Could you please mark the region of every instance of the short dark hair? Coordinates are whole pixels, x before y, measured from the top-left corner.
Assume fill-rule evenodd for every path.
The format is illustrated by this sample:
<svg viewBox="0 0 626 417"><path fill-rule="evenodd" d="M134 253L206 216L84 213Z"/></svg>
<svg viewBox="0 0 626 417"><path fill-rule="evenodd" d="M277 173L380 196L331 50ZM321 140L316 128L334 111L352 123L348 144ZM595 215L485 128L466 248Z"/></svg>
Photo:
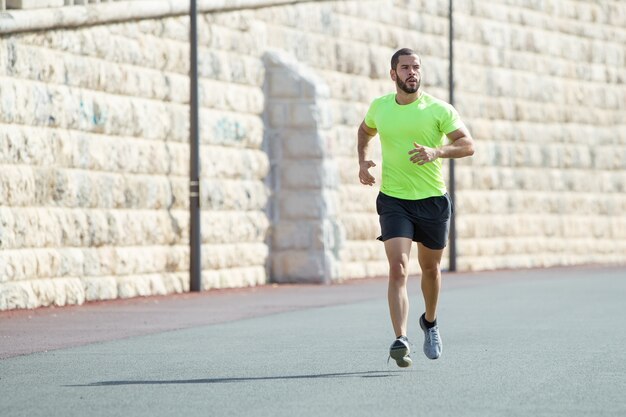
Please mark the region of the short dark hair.
<svg viewBox="0 0 626 417"><path fill-rule="evenodd" d="M409 48L402 48L394 53L391 59L391 68L392 70L396 70L399 61L399 57L401 56L405 56L416 55L419 59L419 55L413 50Z"/></svg>

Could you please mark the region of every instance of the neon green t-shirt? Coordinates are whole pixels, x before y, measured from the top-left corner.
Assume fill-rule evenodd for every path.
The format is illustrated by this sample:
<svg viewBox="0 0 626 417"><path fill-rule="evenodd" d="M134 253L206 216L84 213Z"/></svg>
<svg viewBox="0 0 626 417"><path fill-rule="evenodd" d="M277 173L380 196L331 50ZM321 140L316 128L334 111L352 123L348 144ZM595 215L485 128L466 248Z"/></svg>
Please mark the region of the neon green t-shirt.
<svg viewBox="0 0 626 417"><path fill-rule="evenodd" d="M441 158L420 166L411 162L408 152L414 148L413 142L432 148L441 147L444 143L445 135L464 126L455 109L449 104L423 92L417 101L406 105L401 105L396 102L394 93L377 98L372 102L365 118L365 124L369 127L377 130L381 141L382 159L382 178L380 191L387 195L401 199L416 200L446 194L446 187L443 176Z"/></svg>

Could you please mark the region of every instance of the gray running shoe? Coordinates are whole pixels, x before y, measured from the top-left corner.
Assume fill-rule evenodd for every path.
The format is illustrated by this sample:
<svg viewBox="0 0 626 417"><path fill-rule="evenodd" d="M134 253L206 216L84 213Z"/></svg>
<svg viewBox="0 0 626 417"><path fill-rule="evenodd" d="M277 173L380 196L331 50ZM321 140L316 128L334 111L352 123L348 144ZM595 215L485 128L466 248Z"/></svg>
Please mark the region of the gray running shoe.
<svg viewBox="0 0 626 417"><path fill-rule="evenodd" d="M408 339L404 336L402 336L395 340L390 347L390 352L389 354L392 359L394 359L399 367L411 367L412 361L409 355L410 353L410 347Z"/></svg>
<svg viewBox="0 0 626 417"><path fill-rule="evenodd" d="M423 315L419 319L420 326L424 332L425 338L423 348L424 354L430 359L437 359L441 356L442 350L442 342L437 325L431 328L427 328L424 320L425 320Z"/></svg>

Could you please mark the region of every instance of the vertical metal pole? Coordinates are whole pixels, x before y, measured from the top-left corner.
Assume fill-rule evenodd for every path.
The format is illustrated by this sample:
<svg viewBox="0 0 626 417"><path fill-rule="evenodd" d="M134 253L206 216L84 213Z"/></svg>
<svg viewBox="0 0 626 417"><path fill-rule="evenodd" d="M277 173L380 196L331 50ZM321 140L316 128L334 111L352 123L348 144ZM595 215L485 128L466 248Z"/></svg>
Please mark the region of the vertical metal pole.
<svg viewBox="0 0 626 417"><path fill-rule="evenodd" d="M198 52L197 39L197 9L196 0L190 0L190 120L190 185L189 189L190 197L190 290L194 292L201 291L202 287L201 276L202 271L201 260L201 233L200 210L199 164L199 123L198 88L198 67L197 56Z"/></svg>
<svg viewBox="0 0 626 417"><path fill-rule="evenodd" d="M454 61L453 48L453 40L454 36L453 27L453 0L449 0L449 100L450 104L454 106L454 69L453 65ZM456 260L457 262L456 232L456 216L453 212L451 219L449 241L449 271L453 272L457 270ZM455 163L454 159L449 159L449 191L453 207L455 203Z"/></svg>

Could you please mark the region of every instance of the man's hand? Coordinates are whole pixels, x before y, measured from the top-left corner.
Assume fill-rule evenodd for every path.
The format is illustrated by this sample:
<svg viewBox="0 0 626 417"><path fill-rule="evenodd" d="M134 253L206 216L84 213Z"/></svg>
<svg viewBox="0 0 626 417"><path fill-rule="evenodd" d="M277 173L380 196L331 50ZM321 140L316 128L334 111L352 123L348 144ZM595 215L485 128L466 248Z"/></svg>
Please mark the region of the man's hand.
<svg viewBox="0 0 626 417"><path fill-rule="evenodd" d="M375 179L369 172L369 168L377 166L374 162L370 160L366 161L359 162L360 167L359 174L359 179L362 184L371 186L375 183Z"/></svg>
<svg viewBox="0 0 626 417"><path fill-rule="evenodd" d="M410 161L419 165L423 165L436 159L439 158L439 150L437 149L426 147L418 144L414 142L414 148L408 152L410 156Z"/></svg>

